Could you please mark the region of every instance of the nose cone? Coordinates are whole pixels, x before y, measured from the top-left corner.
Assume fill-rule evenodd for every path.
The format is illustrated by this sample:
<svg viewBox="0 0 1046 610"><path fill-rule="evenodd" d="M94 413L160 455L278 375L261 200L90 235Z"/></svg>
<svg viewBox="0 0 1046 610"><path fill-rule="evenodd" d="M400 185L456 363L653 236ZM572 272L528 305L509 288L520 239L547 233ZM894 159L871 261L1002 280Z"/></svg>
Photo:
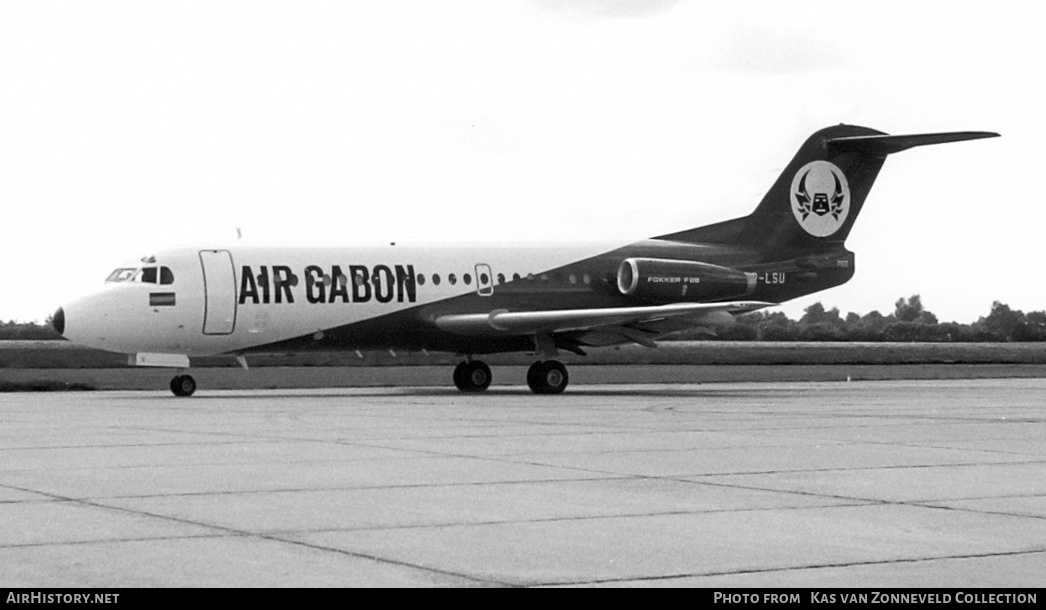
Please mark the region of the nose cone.
<svg viewBox="0 0 1046 610"><path fill-rule="evenodd" d="M54 314L51 322L53 327L60 335L64 335L65 329L65 313L63 308L59 307Z"/></svg>

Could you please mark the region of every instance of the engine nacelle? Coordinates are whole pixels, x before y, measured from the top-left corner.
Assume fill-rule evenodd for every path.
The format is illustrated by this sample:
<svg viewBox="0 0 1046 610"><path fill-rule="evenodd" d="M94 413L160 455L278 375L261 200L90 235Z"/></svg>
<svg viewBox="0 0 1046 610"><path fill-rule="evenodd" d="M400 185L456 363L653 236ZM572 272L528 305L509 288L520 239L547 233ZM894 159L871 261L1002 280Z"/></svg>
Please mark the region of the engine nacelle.
<svg viewBox="0 0 1046 610"><path fill-rule="evenodd" d="M736 298L751 294L756 286L756 274L706 263L665 259L631 258L623 260L619 267L617 278L618 289L624 295L655 301L687 301L698 302Z"/></svg>

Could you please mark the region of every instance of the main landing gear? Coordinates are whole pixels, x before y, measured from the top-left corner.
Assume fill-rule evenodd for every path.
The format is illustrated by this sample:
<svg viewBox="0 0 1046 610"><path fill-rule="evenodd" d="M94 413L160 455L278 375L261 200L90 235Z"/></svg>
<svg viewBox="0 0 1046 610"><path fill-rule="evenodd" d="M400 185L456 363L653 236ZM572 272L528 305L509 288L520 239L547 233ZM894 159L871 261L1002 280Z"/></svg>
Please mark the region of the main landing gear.
<svg viewBox="0 0 1046 610"><path fill-rule="evenodd" d="M529 369L527 375L527 384L535 394L555 394L562 393L568 385L569 377L565 366L560 362L553 360L536 362Z"/></svg>
<svg viewBox="0 0 1046 610"><path fill-rule="evenodd" d="M562 393L568 385L569 377L565 366L560 362L553 360L536 362L529 369L527 373L527 384L535 394L555 394ZM470 360L458 364L454 370L453 376L454 384L460 391L470 393L482 392L490 386L492 375L489 367L481 361Z"/></svg>
<svg viewBox="0 0 1046 610"><path fill-rule="evenodd" d="M170 389L175 396L184 397L190 396L196 391L197 387L195 379L189 375L178 375L173 378L170 383Z"/></svg>
<svg viewBox="0 0 1046 610"><path fill-rule="evenodd" d="M487 389L491 383L492 377L490 369L486 364L480 361L468 361L460 363L454 370L453 377L455 386L463 392L481 392Z"/></svg>

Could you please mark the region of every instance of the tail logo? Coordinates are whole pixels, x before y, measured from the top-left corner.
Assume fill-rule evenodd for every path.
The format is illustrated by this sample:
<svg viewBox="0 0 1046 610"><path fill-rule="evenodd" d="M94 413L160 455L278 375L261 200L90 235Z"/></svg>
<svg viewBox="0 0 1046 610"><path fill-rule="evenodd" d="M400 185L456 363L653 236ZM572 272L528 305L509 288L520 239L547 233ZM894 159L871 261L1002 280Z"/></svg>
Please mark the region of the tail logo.
<svg viewBox="0 0 1046 610"><path fill-rule="evenodd" d="M800 226L809 234L818 237L826 237L835 233L844 223L848 215L850 203L850 190L845 174L834 164L824 161L814 161L805 165L798 171L793 179L791 191L793 198L792 212Z"/></svg>

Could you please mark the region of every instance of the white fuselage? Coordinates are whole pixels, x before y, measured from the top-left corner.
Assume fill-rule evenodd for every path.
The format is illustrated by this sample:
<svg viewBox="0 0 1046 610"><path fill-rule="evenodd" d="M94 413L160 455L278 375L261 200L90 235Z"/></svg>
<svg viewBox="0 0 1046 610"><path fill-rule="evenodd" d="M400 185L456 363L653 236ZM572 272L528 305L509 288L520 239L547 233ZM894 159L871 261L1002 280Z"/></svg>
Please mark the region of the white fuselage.
<svg viewBox="0 0 1046 610"><path fill-rule="evenodd" d="M466 295L493 296L502 284L607 252L622 244L509 244L462 246L428 245L387 245L372 247L339 247L233 244L182 247L163 251L126 266L125 279L107 282L101 290L64 305L65 336L74 342L114 352L201 355L236 352ZM560 281L581 291L595 281L591 275L581 272ZM158 272L141 277L146 268L168 269L166 279Z"/></svg>

